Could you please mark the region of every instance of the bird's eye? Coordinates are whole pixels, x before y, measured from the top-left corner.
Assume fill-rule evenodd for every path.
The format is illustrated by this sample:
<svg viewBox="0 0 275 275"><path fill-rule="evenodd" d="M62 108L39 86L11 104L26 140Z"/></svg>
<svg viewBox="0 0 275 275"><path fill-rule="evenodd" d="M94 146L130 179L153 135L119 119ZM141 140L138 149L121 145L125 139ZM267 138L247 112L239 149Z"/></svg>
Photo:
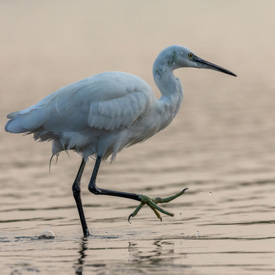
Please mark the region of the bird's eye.
<svg viewBox="0 0 275 275"><path fill-rule="evenodd" d="M188 58L191 59L192 59L193 55L191 52L188 54Z"/></svg>

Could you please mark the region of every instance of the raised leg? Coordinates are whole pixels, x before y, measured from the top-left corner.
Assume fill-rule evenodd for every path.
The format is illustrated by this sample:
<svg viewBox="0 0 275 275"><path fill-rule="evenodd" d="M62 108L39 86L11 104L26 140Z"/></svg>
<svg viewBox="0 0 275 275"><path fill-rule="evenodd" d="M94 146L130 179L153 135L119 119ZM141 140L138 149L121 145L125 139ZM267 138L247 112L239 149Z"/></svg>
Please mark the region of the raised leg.
<svg viewBox="0 0 275 275"><path fill-rule="evenodd" d="M136 216L140 209L146 204L151 208L159 219L162 220L162 219L158 211L162 213L170 216L174 216L174 214L167 211L156 205L159 203L167 203L181 195L188 189L186 188L184 189L180 192L172 196L163 199L158 197L153 199L148 197L144 195L132 193L116 191L100 188L96 186L96 179L100 165L101 161L101 157L99 155L97 158L88 188L91 193L98 195L105 195L121 197L136 200L140 202L140 204L133 213L129 216L128 220L130 221L130 218Z"/></svg>
<svg viewBox="0 0 275 275"><path fill-rule="evenodd" d="M84 236L86 237L90 235L89 232L86 221L82 205L81 196L81 190L80 185L81 179L86 163L83 158L78 172L75 180L72 186L73 195L76 202L77 207L79 214L80 219L82 226Z"/></svg>
<svg viewBox="0 0 275 275"><path fill-rule="evenodd" d="M96 179L100 165L101 161L101 157L99 155L96 160L96 162L94 168L88 188L91 193L98 195L105 195L122 197L139 201L141 201L140 195L133 193L129 193L125 192L115 191L107 189L100 188L96 186Z"/></svg>

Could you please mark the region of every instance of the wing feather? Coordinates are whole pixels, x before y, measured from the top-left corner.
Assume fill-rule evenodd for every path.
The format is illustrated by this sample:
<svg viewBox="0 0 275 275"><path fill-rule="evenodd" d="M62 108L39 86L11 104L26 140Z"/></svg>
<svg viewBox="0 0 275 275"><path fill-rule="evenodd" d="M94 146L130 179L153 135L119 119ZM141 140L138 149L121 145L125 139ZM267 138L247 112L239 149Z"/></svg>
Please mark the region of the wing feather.
<svg viewBox="0 0 275 275"><path fill-rule="evenodd" d="M152 101L154 96L150 87L145 81L138 77L130 74L118 72L106 72L82 80L64 87L51 94L36 104L24 110L12 113L8 115L9 120L6 126L6 130L12 132L34 132L41 127L50 132L80 131L88 127L111 131L123 127L127 127L135 121L145 112Z"/></svg>
<svg viewBox="0 0 275 275"><path fill-rule="evenodd" d="M88 125L91 127L112 131L121 127L126 127L130 125L139 118L140 115L144 113L147 107L148 102L148 98L145 93L135 91L131 93L130 92L121 97L105 101L99 102L91 102L90 107L88 118Z"/></svg>

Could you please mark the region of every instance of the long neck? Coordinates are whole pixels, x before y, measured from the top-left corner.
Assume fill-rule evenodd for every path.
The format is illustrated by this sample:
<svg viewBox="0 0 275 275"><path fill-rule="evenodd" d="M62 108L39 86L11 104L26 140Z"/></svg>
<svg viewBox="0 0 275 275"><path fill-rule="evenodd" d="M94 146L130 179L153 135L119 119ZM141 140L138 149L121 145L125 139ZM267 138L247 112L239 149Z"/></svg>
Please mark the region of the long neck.
<svg viewBox="0 0 275 275"><path fill-rule="evenodd" d="M174 76L173 71L174 70L173 66L169 66L170 64L161 63L156 60L153 67L153 72L154 80L161 93L161 96L157 103L157 111L161 117L160 124L160 130L164 128L169 125L178 112L183 98L183 91L182 86L179 80Z"/></svg>

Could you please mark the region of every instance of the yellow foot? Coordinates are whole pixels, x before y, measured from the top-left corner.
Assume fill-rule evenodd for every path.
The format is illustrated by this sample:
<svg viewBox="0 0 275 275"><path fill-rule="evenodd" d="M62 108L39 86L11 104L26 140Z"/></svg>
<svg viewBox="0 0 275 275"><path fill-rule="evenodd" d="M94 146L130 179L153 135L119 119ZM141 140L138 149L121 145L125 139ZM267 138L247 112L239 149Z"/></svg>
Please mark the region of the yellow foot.
<svg viewBox="0 0 275 275"><path fill-rule="evenodd" d="M142 207L146 204L152 209L158 218L162 221L162 220L161 216L159 212L160 212L166 215L173 216L174 216L174 214L167 211L158 206L157 205L157 204L162 203L167 203L175 199L183 194L189 188L185 188L180 192L172 196L165 198L155 197L157 198L151 198L147 196L143 195L139 195L141 199L141 203L139 205L132 214L130 214L128 218L128 221L129 223L131 218L136 216Z"/></svg>

